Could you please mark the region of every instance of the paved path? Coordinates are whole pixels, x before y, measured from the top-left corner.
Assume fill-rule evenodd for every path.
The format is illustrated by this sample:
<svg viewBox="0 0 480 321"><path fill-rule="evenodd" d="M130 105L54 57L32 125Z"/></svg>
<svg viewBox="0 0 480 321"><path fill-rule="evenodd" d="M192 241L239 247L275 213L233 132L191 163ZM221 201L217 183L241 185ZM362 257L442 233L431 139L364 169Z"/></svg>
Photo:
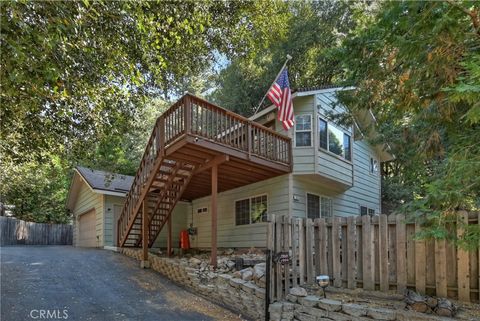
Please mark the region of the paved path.
<svg viewBox="0 0 480 321"><path fill-rule="evenodd" d="M235 314L181 288L154 271L140 269L138 261L107 250L73 248L69 246L8 246L1 249L1 320L5 321L58 319L77 320L169 320L243 320Z"/></svg>

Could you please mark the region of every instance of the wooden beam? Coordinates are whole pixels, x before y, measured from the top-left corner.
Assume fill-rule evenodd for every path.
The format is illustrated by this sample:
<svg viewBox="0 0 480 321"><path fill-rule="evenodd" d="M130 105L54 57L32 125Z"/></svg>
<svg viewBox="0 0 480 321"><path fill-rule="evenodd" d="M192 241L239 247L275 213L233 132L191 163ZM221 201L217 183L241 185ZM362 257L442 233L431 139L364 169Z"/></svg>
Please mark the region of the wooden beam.
<svg viewBox="0 0 480 321"><path fill-rule="evenodd" d="M229 161L229 156L225 154L221 155L219 155L210 160L206 163L198 168L195 172L194 174L197 174L204 171L214 167L214 166L217 167L221 164L225 162Z"/></svg>
<svg viewBox="0 0 480 321"><path fill-rule="evenodd" d="M142 201L142 261L148 261L148 245L149 225L149 220L145 201L146 200Z"/></svg>
<svg viewBox="0 0 480 321"><path fill-rule="evenodd" d="M214 164L211 168L211 181L212 179L211 186L211 263L216 269L217 265L217 203L218 181L218 164Z"/></svg>
<svg viewBox="0 0 480 321"><path fill-rule="evenodd" d="M172 217L173 216L169 215L167 223L167 256L170 257L172 252Z"/></svg>

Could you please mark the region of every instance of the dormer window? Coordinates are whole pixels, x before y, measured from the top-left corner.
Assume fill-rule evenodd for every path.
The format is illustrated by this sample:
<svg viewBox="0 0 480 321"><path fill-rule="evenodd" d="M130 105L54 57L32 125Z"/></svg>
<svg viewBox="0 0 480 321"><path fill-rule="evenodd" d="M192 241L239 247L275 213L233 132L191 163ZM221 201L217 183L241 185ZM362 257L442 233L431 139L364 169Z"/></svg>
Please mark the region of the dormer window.
<svg viewBox="0 0 480 321"><path fill-rule="evenodd" d="M312 147L312 115L306 114L308 115L297 115L295 118L295 147Z"/></svg>
<svg viewBox="0 0 480 321"><path fill-rule="evenodd" d="M319 148L328 151L337 155L351 162L351 136L343 130L331 123L329 123L323 118L319 117L318 135L319 139Z"/></svg>

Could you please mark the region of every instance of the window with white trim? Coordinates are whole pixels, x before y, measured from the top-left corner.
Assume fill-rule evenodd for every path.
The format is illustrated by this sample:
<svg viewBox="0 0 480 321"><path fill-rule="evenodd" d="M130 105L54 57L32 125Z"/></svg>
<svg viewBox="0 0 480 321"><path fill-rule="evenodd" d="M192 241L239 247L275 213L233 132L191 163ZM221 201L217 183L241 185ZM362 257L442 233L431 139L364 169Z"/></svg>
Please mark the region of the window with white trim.
<svg viewBox="0 0 480 321"><path fill-rule="evenodd" d="M295 118L295 147L303 147L307 146L308 147L312 146L312 115L309 114L305 115L297 115Z"/></svg>
<svg viewBox="0 0 480 321"><path fill-rule="evenodd" d="M373 174L377 174L378 172L378 161L372 157L370 159L370 173Z"/></svg>
<svg viewBox="0 0 480 321"><path fill-rule="evenodd" d="M236 225L244 225L257 223L262 222L266 222L267 218L268 204L267 199L267 195L261 195L241 200L235 201L235 221Z"/></svg>
<svg viewBox="0 0 480 321"><path fill-rule="evenodd" d="M320 218L332 217L333 209L332 203L332 199L327 197L322 196L309 193L307 193L307 217L313 219L322 217Z"/></svg>
<svg viewBox="0 0 480 321"><path fill-rule="evenodd" d="M197 208L197 214L207 214L208 212L208 208L206 207L200 207L202 208Z"/></svg>
<svg viewBox="0 0 480 321"><path fill-rule="evenodd" d="M368 206L360 206L360 215L363 216L369 215L370 216L374 216L375 214L375 209L367 207Z"/></svg>
<svg viewBox="0 0 480 321"><path fill-rule="evenodd" d="M319 115L318 121L319 127L318 125L319 148L326 150L346 159L347 160L351 161L352 154L351 147L351 136L343 130L331 123L329 123L320 116Z"/></svg>

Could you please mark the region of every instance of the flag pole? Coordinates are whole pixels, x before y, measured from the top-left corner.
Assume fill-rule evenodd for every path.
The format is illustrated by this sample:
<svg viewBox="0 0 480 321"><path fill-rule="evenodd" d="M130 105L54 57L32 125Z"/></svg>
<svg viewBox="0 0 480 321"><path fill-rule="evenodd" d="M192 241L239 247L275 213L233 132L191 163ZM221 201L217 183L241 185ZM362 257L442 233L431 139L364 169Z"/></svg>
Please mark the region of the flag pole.
<svg viewBox="0 0 480 321"><path fill-rule="evenodd" d="M268 93L275 82L278 78L279 76L286 66L289 60L293 59L291 58L293 57L288 54L287 53L286 60L269 88L266 92L262 99L256 108L254 112L254 114L256 114L264 101Z"/></svg>

